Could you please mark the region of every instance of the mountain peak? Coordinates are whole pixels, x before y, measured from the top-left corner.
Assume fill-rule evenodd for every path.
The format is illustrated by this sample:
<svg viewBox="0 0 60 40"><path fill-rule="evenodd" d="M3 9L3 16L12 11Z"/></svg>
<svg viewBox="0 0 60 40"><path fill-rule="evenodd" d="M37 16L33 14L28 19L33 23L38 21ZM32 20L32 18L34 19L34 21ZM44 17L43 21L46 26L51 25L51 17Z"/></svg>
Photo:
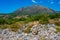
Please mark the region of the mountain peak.
<svg viewBox="0 0 60 40"><path fill-rule="evenodd" d="M49 8L39 5L31 5L33 6L24 7L19 9L14 12L14 14L20 14L24 15L22 14L26 15L30 14L28 15L33 14L40 13L38 14L45 13L54 13L55 11Z"/></svg>

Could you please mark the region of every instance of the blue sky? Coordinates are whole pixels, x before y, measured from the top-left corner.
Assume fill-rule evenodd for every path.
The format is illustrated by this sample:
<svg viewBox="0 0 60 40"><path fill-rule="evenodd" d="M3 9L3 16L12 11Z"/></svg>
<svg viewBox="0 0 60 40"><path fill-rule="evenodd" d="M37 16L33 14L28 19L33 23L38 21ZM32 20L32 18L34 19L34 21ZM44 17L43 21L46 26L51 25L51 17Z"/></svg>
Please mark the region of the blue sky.
<svg viewBox="0 0 60 40"><path fill-rule="evenodd" d="M60 11L60 0L0 0L0 13L9 13L14 11L18 9L18 8L25 7L35 4L38 4L43 6L48 7L56 11Z"/></svg>

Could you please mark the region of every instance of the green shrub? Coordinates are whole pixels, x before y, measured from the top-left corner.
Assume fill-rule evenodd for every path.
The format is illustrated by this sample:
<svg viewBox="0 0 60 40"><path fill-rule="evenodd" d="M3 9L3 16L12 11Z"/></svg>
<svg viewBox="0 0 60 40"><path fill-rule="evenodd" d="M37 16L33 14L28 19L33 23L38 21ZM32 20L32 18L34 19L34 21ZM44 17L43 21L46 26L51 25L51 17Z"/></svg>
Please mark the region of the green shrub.
<svg viewBox="0 0 60 40"><path fill-rule="evenodd" d="M11 24L16 23L12 20L6 20L6 24Z"/></svg>
<svg viewBox="0 0 60 40"><path fill-rule="evenodd" d="M26 30L23 31L26 33L30 33L30 29L32 28L32 24L31 26L28 26Z"/></svg>
<svg viewBox="0 0 60 40"><path fill-rule="evenodd" d="M38 21L40 19L40 15L35 15L31 16L32 21Z"/></svg>
<svg viewBox="0 0 60 40"><path fill-rule="evenodd" d="M56 27L57 32L60 32L60 28L58 27Z"/></svg>
<svg viewBox="0 0 60 40"><path fill-rule="evenodd" d="M21 21L25 21L27 19L23 17L22 17L18 20Z"/></svg>
<svg viewBox="0 0 60 40"><path fill-rule="evenodd" d="M47 21L39 20L39 23L42 24L47 24L49 22Z"/></svg>
<svg viewBox="0 0 60 40"><path fill-rule="evenodd" d="M55 25L60 26L60 22L55 22Z"/></svg>
<svg viewBox="0 0 60 40"><path fill-rule="evenodd" d="M9 25L0 25L0 29L4 29L9 28Z"/></svg>
<svg viewBox="0 0 60 40"><path fill-rule="evenodd" d="M15 24L12 24L9 28L13 31L16 32L17 30L18 32L19 26Z"/></svg>
<svg viewBox="0 0 60 40"><path fill-rule="evenodd" d="M5 24L6 22L6 20L2 18L0 18L0 24Z"/></svg>

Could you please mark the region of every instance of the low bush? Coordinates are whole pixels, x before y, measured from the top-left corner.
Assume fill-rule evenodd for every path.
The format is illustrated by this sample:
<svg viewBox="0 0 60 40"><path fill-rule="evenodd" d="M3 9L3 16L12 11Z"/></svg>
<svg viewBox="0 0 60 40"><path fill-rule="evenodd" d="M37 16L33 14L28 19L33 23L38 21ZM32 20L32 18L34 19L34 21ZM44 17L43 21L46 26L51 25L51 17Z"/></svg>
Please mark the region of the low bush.
<svg viewBox="0 0 60 40"><path fill-rule="evenodd" d="M32 24L31 26L28 26L26 30L23 31L26 33L30 33L30 29L32 28Z"/></svg>
<svg viewBox="0 0 60 40"><path fill-rule="evenodd" d="M60 22L55 22L55 25L60 26Z"/></svg>
<svg viewBox="0 0 60 40"><path fill-rule="evenodd" d="M56 27L56 31L59 32L60 32L60 28L58 27Z"/></svg>

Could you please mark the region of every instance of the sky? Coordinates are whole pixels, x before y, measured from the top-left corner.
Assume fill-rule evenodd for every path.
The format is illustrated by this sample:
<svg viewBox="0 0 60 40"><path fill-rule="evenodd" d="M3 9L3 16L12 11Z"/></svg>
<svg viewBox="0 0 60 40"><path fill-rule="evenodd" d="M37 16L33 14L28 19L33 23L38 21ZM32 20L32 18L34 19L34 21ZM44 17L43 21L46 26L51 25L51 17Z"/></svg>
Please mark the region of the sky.
<svg viewBox="0 0 60 40"><path fill-rule="evenodd" d="M9 13L13 12L18 9L24 7L25 7L36 4L42 5L42 6L50 8L56 11L60 11L60 0L0 0L0 13Z"/></svg>

